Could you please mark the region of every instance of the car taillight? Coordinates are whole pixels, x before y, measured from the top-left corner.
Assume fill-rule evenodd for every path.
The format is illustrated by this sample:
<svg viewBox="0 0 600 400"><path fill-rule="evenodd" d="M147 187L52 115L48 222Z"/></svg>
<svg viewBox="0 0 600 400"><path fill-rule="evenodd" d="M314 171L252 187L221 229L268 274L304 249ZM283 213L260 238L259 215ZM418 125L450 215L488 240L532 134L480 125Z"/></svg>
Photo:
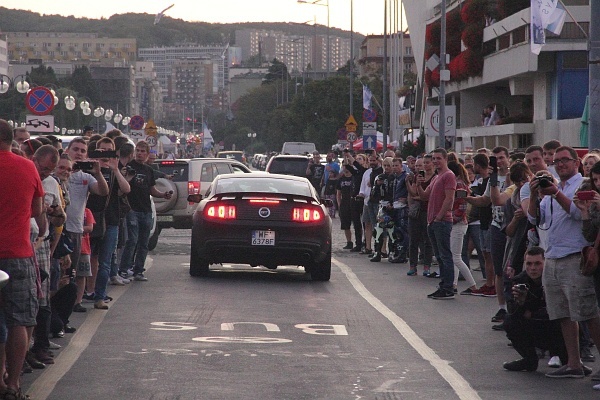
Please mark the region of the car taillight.
<svg viewBox="0 0 600 400"><path fill-rule="evenodd" d="M161 165L174 165L175 163L175 161L171 161L173 160L169 161L161 161Z"/></svg>
<svg viewBox="0 0 600 400"><path fill-rule="evenodd" d="M215 204L213 205L208 205L205 209L205 215L210 218L219 219L236 219L236 207L232 205Z"/></svg>
<svg viewBox="0 0 600 400"><path fill-rule="evenodd" d="M279 200L273 199L252 199L251 198L250 203L257 204L279 204L280 202Z"/></svg>
<svg viewBox="0 0 600 400"><path fill-rule="evenodd" d="M292 220L295 222L316 222L322 220L323 216L321 211L319 209L311 208L294 208L293 211Z"/></svg>
<svg viewBox="0 0 600 400"><path fill-rule="evenodd" d="M188 195L190 195L199 194L200 190L200 182L198 181L189 181L188 184Z"/></svg>

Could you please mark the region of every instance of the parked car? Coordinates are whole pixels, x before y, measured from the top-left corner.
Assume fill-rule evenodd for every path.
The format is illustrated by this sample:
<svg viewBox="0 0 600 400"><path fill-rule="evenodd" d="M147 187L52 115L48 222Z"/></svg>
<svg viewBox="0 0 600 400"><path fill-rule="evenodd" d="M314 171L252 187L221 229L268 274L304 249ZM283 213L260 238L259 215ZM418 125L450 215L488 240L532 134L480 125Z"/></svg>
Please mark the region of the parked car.
<svg viewBox="0 0 600 400"><path fill-rule="evenodd" d="M308 179L286 175L260 173L250 174L227 174L216 177L203 200L200 195L189 196L188 201L200 201L194 213L190 253L190 276L203 276L209 274L209 264L228 263L249 264L254 267L263 266L269 269L275 269L281 265L302 265L314 280L326 281L330 279L331 269L331 231L332 223L326 208L331 205L331 200L322 201Z"/></svg>
<svg viewBox="0 0 600 400"><path fill-rule="evenodd" d="M302 155L280 155L272 156L267 165L265 171L270 173L290 175L301 177L306 177L306 172L310 158L310 157Z"/></svg>
<svg viewBox="0 0 600 400"><path fill-rule="evenodd" d="M223 158L234 159L246 165L248 165L246 156L245 155L243 151L221 151L219 152L218 152L216 157L219 158Z"/></svg>
<svg viewBox="0 0 600 400"><path fill-rule="evenodd" d="M316 149L315 143L310 142L285 142L282 147L281 154L286 154L295 155L302 154L300 155L312 154Z"/></svg>
<svg viewBox="0 0 600 400"><path fill-rule="evenodd" d="M156 188L161 191L174 191L170 199L155 198L157 226L155 231L149 242L149 250L156 246L161 230L165 228L188 229L192 228L192 216L196 206L195 202L191 204L186 200L188 195L205 193L215 177L222 174L239 173L251 173L250 169L244 164L233 159L211 158L193 158L195 159L157 160L152 164L154 168L170 177L157 179Z"/></svg>

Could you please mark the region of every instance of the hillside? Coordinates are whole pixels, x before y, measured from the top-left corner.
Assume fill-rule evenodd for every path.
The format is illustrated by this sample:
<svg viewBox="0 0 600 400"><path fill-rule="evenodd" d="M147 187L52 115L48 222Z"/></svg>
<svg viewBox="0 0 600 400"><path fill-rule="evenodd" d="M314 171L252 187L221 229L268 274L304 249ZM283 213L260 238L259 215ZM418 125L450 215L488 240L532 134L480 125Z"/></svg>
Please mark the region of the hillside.
<svg viewBox="0 0 600 400"><path fill-rule="evenodd" d="M133 13L121 14L116 14L107 19L95 19L68 17L56 15L44 15L28 11L11 9L0 7L0 32L36 31L41 32L80 32L97 33L101 36L108 37L132 37L137 38L137 47L168 46L183 42L192 42L202 44L230 43L234 45L235 35L235 30L248 28L274 30L279 30L294 35L314 35L316 30L318 34L327 34L327 27L322 25L315 26L310 25L287 23L267 23L253 22L233 24L214 24L203 22L189 22L179 19L174 19L167 16L163 17L158 25L154 25L154 15ZM331 27L330 34L349 38L350 32ZM355 33L355 41L359 44L365 36Z"/></svg>

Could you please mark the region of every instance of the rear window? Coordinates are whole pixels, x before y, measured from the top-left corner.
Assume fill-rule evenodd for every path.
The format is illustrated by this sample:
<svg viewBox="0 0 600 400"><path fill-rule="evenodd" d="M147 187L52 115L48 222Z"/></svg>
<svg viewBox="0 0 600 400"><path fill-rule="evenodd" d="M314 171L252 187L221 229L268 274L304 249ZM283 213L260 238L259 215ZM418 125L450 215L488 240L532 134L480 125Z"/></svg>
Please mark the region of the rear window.
<svg viewBox="0 0 600 400"><path fill-rule="evenodd" d="M271 163L268 172L273 173L291 175L303 177L307 176L306 175L306 170L308 166L308 158L274 158Z"/></svg>
<svg viewBox="0 0 600 400"><path fill-rule="evenodd" d="M223 158L234 159L241 162L243 161L243 153L241 152L219 152L217 155L218 158Z"/></svg>
<svg viewBox="0 0 600 400"><path fill-rule="evenodd" d="M160 161L153 164L152 167L157 170L171 176L173 182L188 182L188 176L189 164L181 162L173 161Z"/></svg>
<svg viewBox="0 0 600 400"><path fill-rule="evenodd" d="M258 178L249 178L237 177L233 178L219 179L215 192L216 194L237 193L241 192L245 193L252 192L256 192L272 194L288 194L306 196L312 197L311 187L309 181L299 181L290 179Z"/></svg>

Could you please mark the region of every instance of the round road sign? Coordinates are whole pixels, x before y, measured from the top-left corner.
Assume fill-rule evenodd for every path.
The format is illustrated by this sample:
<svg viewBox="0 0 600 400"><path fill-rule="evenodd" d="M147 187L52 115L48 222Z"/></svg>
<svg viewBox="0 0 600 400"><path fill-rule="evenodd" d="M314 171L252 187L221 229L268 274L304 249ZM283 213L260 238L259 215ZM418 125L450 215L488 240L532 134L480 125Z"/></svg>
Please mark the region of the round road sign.
<svg viewBox="0 0 600 400"><path fill-rule="evenodd" d="M143 117L139 115L132 116L129 124L130 128L134 130L138 130L142 129L144 125L144 121Z"/></svg>
<svg viewBox="0 0 600 400"><path fill-rule="evenodd" d="M355 142L357 140L357 136L355 132L349 132L346 138L348 142Z"/></svg>
<svg viewBox="0 0 600 400"><path fill-rule="evenodd" d="M151 147L155 147L157 144L157 137L155 136L146 136L145 140L148 144Z"/></svg>
<svg viewBox="0 0 600 400"><path fill-rule="evenodd" d="M45 115L51 112L54 107L54 96L49 89L39 86L30 90L27 94L25 100L25 105L29 111L36 115Z"/></svg>
<svg viewBox="0 0 600 400"><path fill-rule="evenodd" d="M375 122L377 118L377 114L375 110L371 110L365 109L363 111L363 121L366 122Z"/></svg>

